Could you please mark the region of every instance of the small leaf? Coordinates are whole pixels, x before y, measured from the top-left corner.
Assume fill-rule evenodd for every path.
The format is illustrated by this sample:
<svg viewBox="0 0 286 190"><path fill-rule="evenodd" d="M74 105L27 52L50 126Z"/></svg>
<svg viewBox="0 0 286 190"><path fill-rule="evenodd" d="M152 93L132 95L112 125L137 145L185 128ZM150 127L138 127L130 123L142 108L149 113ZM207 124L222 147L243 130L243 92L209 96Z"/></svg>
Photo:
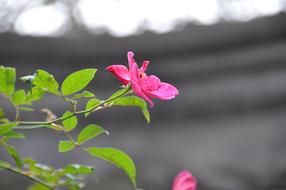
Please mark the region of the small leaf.
<svg viewBox="0 0 286 190"><path fill-rule="evenodd" d="M73 99L78 99L83 97L88 98L94 97L96 96L92 93L88 91L83 91L83 92L79 94L75 94L72 98Z"/></svg>
<svg viewBox="0 0 286 190"><path fill-rule="evenodd" d="M104 148L90 147L92 148L88 148L88 151L92 156L101 158L112 163L113 164L125 171L125 172L128 176L132 182L135 188L136 186L136 169L134 164L132 160L128 155L121 151L117 149L111 148Z"/></svg>
<svg viewBox="0 0 286 190"><path fill-rule="evenodd" d="M26 101L29 102L37 101L41 99L45 93L46 91L41 88L37 86L33 86L35 87L31 88L31 92L30 90L26 97Z"/></svg>
<svg viewBox="0 0 286 190"><path fill-rule="evenodd" d="M122 106L136 106L140 108L141 109L144 116L148 123L150 123L150 115L147 106L146 102L144 101L140 98L136 96L129 96L125 97L119 98L111 105Z"/></svg>
<svg viewBox="0 0 286 190"><path fill-rule="evenodd" d="M0 118L4 118L5 116L5 114L3 108L0 107Z"/></svg>
<svg viewBox="0 0 286 190"><path fill-rule="evenodd" d="M66 131L68 131L68 132L72 130L77 126L78 120L76 116L74 115L69 111L68 111L64 113L62 117L64 117L62 118L68 117L68 119L63 120L62 123Z"/></svg>
<svg viewBox="0 0 286 190"><path fill-rule="evenodd" d="M28 188L27 190L49 190L51 189L47 187L38 183L37 183L33 185Z"/></svg>
<svg viewBox="0 0 286 190"><path fill-rule="evenodd" d="M75 164L70 164L64 168L64 172L70 174L89 174L93 172L93 167L81 165Z"/></svg>
<svg viewBox="0 0 286 190"><path fill-rule="evenodd" d="M69 95L77 92L85 88L94 77L95 73L96 73L97 69L82 69L84 70L77 71L73 73L66 77L66 78L63 82L61 90L64 95Z"/></svg>
<svg viewBox="0 0 286 190"><path fill-rule="evenodd" d="M54 94L58 94L58 87L59 85L55 79L54 76L43 70L37 70L35 74L35 77L32 82L33 82L34 85L39 87L44 90Z"/></svg>
<svg viewBox="0 0 286 190"><path fill-rule="evenodd" d="M81 144L103 133L109 134L108 133L107 131L106 131L101 127L94 124L91 124L89 125L82 130L78 136L77 141L80 145Z"/></svg>
<svg viewBox="0 0 286 190"><path fill-rule="evenodd" d="M16 78L16 73L15 69L10 67L6 67L0 66L0 92L3 92L6 96L10 96L14 91Z"/></svg>
<svg viewBox="0 0 286 190"><path fill-rule="evenodd" d="M14 105L17 106L18 106L25 103L25 97L26 99L25 91L23 90L18 90L16 91L12 94L11 99Z"/></svg>
<svg viewBox="0 0 286 190"><path fill-rule="evenodd" d="M125 92L127 90L125 89L129 87L125 87L125 88L119 90L112 94L108 99L111 99Z"/></svg>
<svg viewBox="0 0 286 190"><path fill-rule="evenodd" d="M8 153L14 160L18 168L22 168L23 165L22 162L20 155L14 147L9 145L6 145L6 149Z"/></svg>
<svg viewBox="0 0 286 190"><path fill-rule="evenodd" d="M2 136L4 136L10 138L20 139L25 138L25 135L21 133L13 132L15 131L10 131L6 133Z"/></svg>
<svg viewBox="0 0 286 190"><path fill-rule="evenodd" d="M29 107L24 107L22 106L17 108L22 111L26 111L30 112L34 111L34 109Z"/></svg>
<svg viewBox="0 0 286 190"><path fill-rule="evenodd" d="M34 80L35 76L36 75L25 75L27 76L20 77L20 81L21 80L24 82L28 84L32 82Z"/></svg>
<svg viewBox="0 0 286 190"><path fill-rule="evenodd" d="M102 102L100 100L96 98L94 98L90 99L88 102L87 101L86 108L84 109L89 110L97 105L98 105ZM89 113L85 113L85 117L86 117L92 112L87 112Z"/></svg>
<svg viewBox="0 0 286 190"><path fill-rule="evenodd" d="M13 127L14 127L18 124L16 123L3 123L5 124L0 124L0 135L3 135L11 131Z"/></svg>
<svg viewBox="0 0 286 190"><path fill-rule="evenodd" d="M9 163L2 160L0 160L0 169L3 168L3 169L7 169L11 167L11 165Z"/></svg>
<svg viewBox="0 0 286 190"><path fill-rule="evenodd" d="M58 151L61 152L65 152L70 151L75 148L75 144L74 146L73 142L69 141L60 141L58 147Z"/></svg>

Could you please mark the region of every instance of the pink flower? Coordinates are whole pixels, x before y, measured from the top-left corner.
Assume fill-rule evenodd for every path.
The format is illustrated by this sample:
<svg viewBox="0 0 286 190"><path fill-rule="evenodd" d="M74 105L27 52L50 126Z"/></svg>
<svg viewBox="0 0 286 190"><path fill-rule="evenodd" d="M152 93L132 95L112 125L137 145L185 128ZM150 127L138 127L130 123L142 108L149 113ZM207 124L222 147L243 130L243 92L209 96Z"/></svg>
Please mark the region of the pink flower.
<svg viewBox="0 0 286 190"><path fill-rule="evenodd" d="M121 65L111 65L105 69L112 73L120 80L123 85L131 84L132 89L136 95L140 97L149 102L150 106L153 107L153 103L151 98L157 98L163 100L168 100L172 99L179 94L178 90L172 85L164 82L161 82L159 78L153 75L148 76L145 72L150 61L144 61L141 68L139 70L137 64L135 61L133 52L129 51L127 55L128 59L129 67L129 71L125 66Z"/></svg>
<svg viewBox="0 0 286 190"><path fill-rule="evenodd" d="M189 171L185 170L183 170L176 176L173 182L173 186L172 190L194 190L196 189L197 181L192 175Z"/></svg>

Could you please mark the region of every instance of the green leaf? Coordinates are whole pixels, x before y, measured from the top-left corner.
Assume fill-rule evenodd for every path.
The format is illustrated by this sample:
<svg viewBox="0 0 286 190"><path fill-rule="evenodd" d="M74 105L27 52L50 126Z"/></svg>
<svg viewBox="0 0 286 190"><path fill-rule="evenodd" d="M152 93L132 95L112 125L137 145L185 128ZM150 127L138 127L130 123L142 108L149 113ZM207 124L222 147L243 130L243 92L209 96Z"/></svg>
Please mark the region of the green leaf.
<svg viewBox="0 0 286 190"><path fill-rule="evenodd" d="M97 105L98 105L102 102L100 100L96 98L93 98L91 99L87 102L85 110L89 110ZM92 113L90 112L86 113L85 112L85 117L86 117L90 114Z"/></svg>
<svg viewBox="0 0 286 190"><path fill-rule="evenodd" d="M75 146L73 142L69 141L60 141L58 145L58 151L61 152L65 152L70 151L75 148Z"/></svg>
<svg viewBox="0 0 286 190"><path fill-rule="evenodd" d="M125 88L119 90L112 94L108 99L111 99L125 92L127 90L125 89L130 87L125 87Z"/></svg>
<svg viewBox="0 0 286 190"><path fill-rule="evenodd" d="M0 66L0 92L4 93L5 95L9 96L14 92L16 77L16 73L15 69L10 67L6 67Z"/></svg>
<svg viewBox="0 0 286 190"><path fill-rule="evenodd" d="M35 77L32 82L33 82L34 85L39 87L43 90L47 91L54 94L59 94L58 92L58 88L59 84L58 83L55 79L54 76L43 70L37 70L35 74Z"/></svg>
<svg viewBox="0 0 286 190"><path fill-rule="evenodd" d="M64 95L69 95L77 92L85 88L94 77L95 73L96 73L97 69L82 69L84 70L77 71L73 73L66 77L66 78L63 82L61 89L61 90Z"/></svg>
<svg viewBox="0 0 286 190"><path fill-rule="evenodd" d="M18 124L16 123L3 123L5 124L0 124L0 135L3 135L11 131L13 127L14 127Z"/></svg>
<svg viewBox="0 0 286 190"><path fill-rule="evenodd" d="M0 160L0 169L3 168L1 169L6 169L11 167L11 165L9 163L2 160Z"/></svg>
<svg viewBox="0 0 286 190"><path fill-rule="evenodd" d="M18 90L13 93L11 97L11 99L14 105L17 106L18 106L25 103L25 97L26 99L25 91L21 89L22 90Z"/></svg>
<svg viewBox="0 0 286 190"><path fill-rule="evenodd" d="M81 165L75 164L70 164L64 168L64 172L70 174L89 174L93 172L93 167Z"/></svg>
<svg viewBox="0 0 286 190"><path fill-rule="evenodd" d="M78 99L83 97L88 98L95 97L95 95L91 92L87 91L83 91L83 92L79 94L75 94L72 98L73 99Z"/></svg>
<svg viewBox="0 0 286 190"><path fill-rule="evenodd" d="M125 172L128 176L132 182L135 188L136 186L136 169L134 163L130 157L128 155L121 151L117 149L111 148L104 148L90 147L92 148L88 148L88 151L92 156L101 158L112 163L113 164L118 167L125 171Z"/></svg>
<svg viewBox="0 0 286 190"><path fill-rule="evenodd" d="M78 136L77 141L80 145L81 144L103 133L109 134L108 133L108 132L101 127L94 124L91 124L89 125L82 130Z"/></svg>
<svg viewBox="0 0 286 190"><path fill-rule="evenodd" d="M51 189L47 187L38 183L37 183L33 185L28 188L27 190L49 190Z"/></svg>
<svg viewBox="0 0 286 190"><path fill-rule="evenodd" d="M29 92L26 97L26 101L28 102L37 101L41 99L45 93L46 91L41 88L37 86L34 86Z"/></svg>
<svg viewBox="0 0 286 190"><path fill-rule="evenodd" d="M34 111L34 109L29 107L25 107L21 106L22 107L18 107L19 110L31 112L32 111Z"/></svg>
<svg viewBox="0 0 286 190"><path fill-rule="evenodd" d="M0 118L4 118L5 116L5 114L3 108L0 107Z"/></svg>
<svg viewBox="0 0 286 190"><path fill-rule="evenodd" d="M140 108L141 109L144 116L148 123L150 123L150 113L149 113L147 105L145 101L140 98L136 96L126 96L128 97L124 97L116 99L116 101L114 101L112 105L121 106L135 106Z"/></svg>
<svg viewBox="0 0 286 190"><path fill-rule="evenodd" d="M14 160L18 168L22 168L23 165L22 162L20 155L14 147L9 145L6 145L6 149L8 153Z"/></svg>
<svg viewBox="0 0 286 190"><path fill-rule="evenodd" d="M25 135L21 133L13 132L15 131L10 131L6 133L2 136L4 136L10 138L20 139L25 138Z"/></svg>
<svg viewBox="0 0 286 190"><path fill-rule="evenodd" d="M63 120L62 123L66 131L68 131L68 132L72 130L77 126L78 120L76 116L74 115L69 111L68 111L64 113L62 117L68 117L68 119Z"/></svg>

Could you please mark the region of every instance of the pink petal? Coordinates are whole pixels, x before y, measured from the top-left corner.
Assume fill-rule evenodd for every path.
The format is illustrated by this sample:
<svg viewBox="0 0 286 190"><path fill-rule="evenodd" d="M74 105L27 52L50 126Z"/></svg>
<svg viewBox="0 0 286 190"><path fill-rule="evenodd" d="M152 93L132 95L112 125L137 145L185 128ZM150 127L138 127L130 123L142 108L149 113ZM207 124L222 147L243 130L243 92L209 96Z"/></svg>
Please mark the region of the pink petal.
<svg viewBox="0 0 286 190"><path fill-rule="evenodd" d="M123 65L112 65L108 67L107 66L106 70L114 74L121 82L122 83L125 85L127 85L130 81L130 75L128 69Z"/></svg>
<svg viewBox="0 0 286 190"><path fill-rule="evenodd" d="M139 83L140 79L138 68L137 64L136 64L132 65L132 66L130 70L131 86L132 89L135 94L140 97L147 101L150 105L151 109L152 108L154 104L153 103L144 93L142 90L142 89Z"/></svg>
<svg viewBox="0 0 286 190"><path fill-rule="evenodd" d="M140 85L142 89L142 90L146 91L150 91L157 90L160 86L161 82L159 78L153 75L149 76L146 76L141 78L140 81Z"/></svg>
<svg viewBox="0 0 286 190"><path fill-rule="evenodd" d="M132 67L135 63L137 65L134 58L134 53L132 51L128 51L127 55L129 67L129 69L130 71Z"/></svg>
<svg viewBox="0 0 286 190"><path fill-rule="evenodd" d="M140 73L144 73L146 70L150 62L146 60L145 60L142 65L142 66L139 70Z"/></svg>
<svg viewBox="0 0 286 190"><path fill-rule="evenodd" d="M139 85L137 85L139 84L131 80L131 86L134 93L138 96L142 98L147 101L150 105L151 109L154 105L154 104L144 93Z"/></svg>
<svg viewBox="0 0 286 190"><path fill-rule="evenodd" d="M173 182L173 189L171 190L195 190L196 188L197 182L196 180L189 171L185 170L183 170L176 176Z"/></svg>
<svg viewBox="0 0 286 190"><path fill-rule="evenodd" d="M150 91L146 91L147 95L151 97L160 99L165 100L169 100L175 98L175 96L179 94L179 92L176 87L175 87L172 85L167 83L161 82L160 87L156 90Z"/></svg>

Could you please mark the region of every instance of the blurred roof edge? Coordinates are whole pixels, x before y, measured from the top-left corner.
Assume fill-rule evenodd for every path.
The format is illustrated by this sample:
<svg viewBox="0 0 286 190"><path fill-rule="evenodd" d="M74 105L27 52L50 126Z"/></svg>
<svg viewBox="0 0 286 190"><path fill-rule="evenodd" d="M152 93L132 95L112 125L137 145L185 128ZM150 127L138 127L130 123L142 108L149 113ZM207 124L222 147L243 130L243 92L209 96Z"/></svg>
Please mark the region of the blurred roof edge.
<svg viewBox="0 0 286 190"><path fill-rule="evenodd" d="M275 16L259 18L248 22L236 23L223 23L209 26L195 25L189 25L180 31L175 31L163 34L157 34L150 32L144 32L143 34L120 38L111 36L108 34L94 35L90 35L72 38L58 37L60 38L48 37L43 37L21 36L10 33L4 33L0 34L0 54L3 58L6 56L37 54L42 55L59 55L64 53L64 55L98 56L121 56L123 52L130 49L142 52L139 54L146 54L177 53L205 51L222 49L227 46L228 47L243 45L248 45L283 39L286 37L286 13L281 13Z"/></svg>

